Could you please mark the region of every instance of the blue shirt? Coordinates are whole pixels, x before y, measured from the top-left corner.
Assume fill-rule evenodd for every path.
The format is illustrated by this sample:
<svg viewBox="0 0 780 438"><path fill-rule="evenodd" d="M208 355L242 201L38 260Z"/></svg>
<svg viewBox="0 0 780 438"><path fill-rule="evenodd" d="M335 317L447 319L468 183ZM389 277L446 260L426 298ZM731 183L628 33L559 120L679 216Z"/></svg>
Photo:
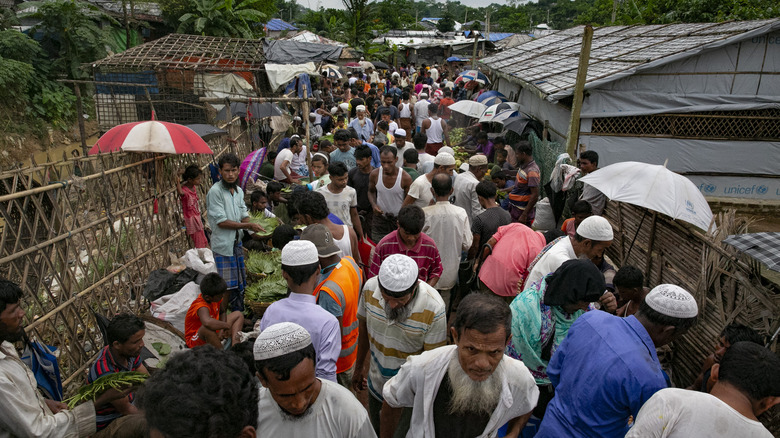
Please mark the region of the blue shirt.
<svg viewBox="0 0 780 438"><path fill-rule="evenodd" d="M668 386L656 354L656 347L642 324L633 316L622 318L600 311L592 311L583 315L573 324L566 338L556 351L549 363L547 373L555 389L555 395L548 407L536 438L555 437L624 437L628 430L629 415L636 417L640 407L656 392Z"/></svg>
<svg viewBox="0 0 780 438"><path fill-rule="evenodd" d="M372 121L368 117L367 113L366 116L363 120L365 123L361 125L360 120L356 117L350 122L348 126L356 130L359 138L363 141L369 141L374 131L374 126Z"/></svg>
<svg viewBox="0 0 780 438"><path fill-rule="evenodd" d="M380 154L379 148L373 144L363 141L361 144L370 148L372 153L371 165L375 168L377 168L381 167Z"/></svg>
<svg viewBox="0 0 780 438"><path fill-rule="evenodd" d="M341 162L345 164L348 170L356 167L356 160L354 154L355 148L350 148L347 152L343 152L339 149L332 151L329 155L329 159L331 163Z"/></svg>
<svg viewBox="0 0 780 438"><path fill-rule="evenodd" d="M234 246L237 241L241 242L242 230L235 230L218 227L218 224L228 220L238 222L249 216L248 210L244 201L244 192L240 187L236 187L232 193L220 182L216 182L208 192L206 198L207 203L208 219L212 231L211 242L211 251L222 256L233 257L234 253Z"/></svg>

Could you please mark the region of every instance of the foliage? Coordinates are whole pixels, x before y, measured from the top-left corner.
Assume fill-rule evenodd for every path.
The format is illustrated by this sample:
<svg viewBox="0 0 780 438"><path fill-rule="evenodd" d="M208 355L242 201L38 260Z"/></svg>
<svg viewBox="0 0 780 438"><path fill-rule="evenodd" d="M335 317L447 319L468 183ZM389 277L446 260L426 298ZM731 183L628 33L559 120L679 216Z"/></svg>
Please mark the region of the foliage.
<svg viewBox="0 0 780 438"><path fill-rule="evenodd" d="M101 28L99 23L106 21L114 25L118 25L117 21L102 12L95 6L80 0L52 0L43 2L29 2L25 5L32 6L35 11L21 14L20 17L41 20L31 29L30 34L42 33L41 44L52 60L52 71L64 72L70 78L84 78L88 76L86 72L80 68L84 64L103 58L107 55L106 46L110 44L108 36L108 31Z"/></svg>
<svg viewBox="0 0 780 438"><path fill-rule="evenodd" d="M259 11L256 7L266 7L266 2L262 0L244 0L236 6L233 0L192 0L191 6L195 6L179 18L180 23L177 30L180 33L185 33L224 37L238 37L251 39L256 37L253 31L256 24L264 22L268 16L264 13Z"/></svg>
<svg viewBox="0 0 780 438"><path fill-rule="evenodd" d="M452 15L447 11L442 18L437 22L437 29L443 33L450 32L455 30L455 21Z"/></svg>
<svg viewBox="0 0 780 438"><path fill-rule="evenodd" d="M64 401L71 409L81 403L93 400L98 396L107 390L112 388L121 391L133 386L137 386L145 382L149 375L144 373L131 371L127 371L109 374L99 377L92 383L81 388L74 396L69 398Z"/></svg>
<svg viewBox="0 0 780 438"><path fill-rule="evenodd" d="M261 212L252 214L250 218L250 222L258 224L266 231L262 232L257 232L257 235L262 237L269 236L273 233L274 229L279 226L279 220L274 217L267 217Z"/></svg>
<svg viewBox="0 0 780 438"><path fill-rule="evenodd" d="M9 8L0 9L0 30L10 29L13 26L19 25L19 21L15 14L13 10Z"/></svg>
<svg viewBox="0 0 780 438"><path fill-rule="evenodd" d="M348 28L347 41L354 47L358 46L363 42L369 39L371 35L370 30L372 7L368 0L341 0L347 10Z"/></svg>

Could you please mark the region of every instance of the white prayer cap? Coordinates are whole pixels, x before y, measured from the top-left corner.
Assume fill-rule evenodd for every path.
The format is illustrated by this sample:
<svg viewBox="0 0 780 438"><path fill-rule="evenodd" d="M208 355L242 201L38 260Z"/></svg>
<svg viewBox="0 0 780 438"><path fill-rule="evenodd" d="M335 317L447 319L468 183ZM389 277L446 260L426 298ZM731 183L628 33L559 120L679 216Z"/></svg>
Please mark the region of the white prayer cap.
<svg viewBox="0 0 780 438"><path fill-rule="evenodd" d="M339 104L339 108L346 112L347 111L349 110L349 104L345 102Z"/></svg>
<svg viewBox="0 0 780 438"><path fill-rule="evenodd" d="M287 266L301 266L313 264L319 262L317 249L314 243L307 240L293 240L284 246L282 250L281 264Z"/></svg>
<svg viewBox="0 0 780 438"><path fill-rule="evenodd" d="M408 289L417 281L418 273L418 267L416 263L412 258L402 254L394 254L389 256L381 263L379 272L378 279L382 287L392 292L402 292Z"/></svg>
<svg viewBox="0 0 780 438"><path fill-rule="evenodd" d="M469 163L467 162L465 162L461 164L460 169L463 172L465 172L469 170Z"/></svg>
<svg viewBox="0 0 780 438"><path fill-rule="evenodd" d="M359 105L356 107L356 111L361 112L365 112L366 108L364 105Z"/></svg>
<svg viewBox="0 0 780 438"><path fill-rule="evenodd" d="M429 95L425 92L419 94L420 98L427 98L428 96Z"/></svg>
<svg viewBox="0 0 780 438"><path fill-rule="evenodd" d="M405 130L400 128L399 128L395 130L394 135L396 138L401 137L406 137L407 134Z"/></svg>
<svg viewBox="0 0 780 438"><path fill-rule="evenodd" d="M452 154L439 152L434 159L434 164L441 166L445 166L456 165L456 162Z"/></svg>
<svg viewBox="0 0 780 438"><path fill-rule="evenodd" d="M645 298L645 301L650 308L664 315L677 318L692 318L698 316L698 307L695 299L688 291L676 285L670 284L661 284L652 289Z"/></svg>
<svg viewBox="0 0 780 438"><path fill-rule="evenodd" d="M453 149L451 147L447 146L444 146L439 149L438 153L447 153L453 156L454 158L455 153Z"/></svg>
<svg viewBox="0 0 780 438"><path fill-rule="evenodd" d="M297 324L289 322L282 322L268 327L260 333L255 342L253 348L253 355L255 360L265 360L279 357L292 352L298 351L312 344L311 337L309 333L301 326Z"/></svg>
<svg viewBox="0 0 780 438"><path fill-rule="evenodd" d="M608 220L601 216L595 216L595 215L587 218L580 223L575 232L584 238L596 241L613 241L613 230Z"/></svg>
<svg viewBox="0 0 780 438"><path fill-rule="evenodd" d="M334 107L336 106L332 107L330 111L332 115L338 111L338 107Z"/></svg>
<svg viewBox="0 0 780 438"><path fill-rule="evenodd" d="M482 154L478 154L469 158L468 163L471 166L480 166L487 165L488 161L486 156Z"/></svg>
<svg viewBox="0 0 780 438"><path fill-rule="evenodd" d="M292 119L295 121L302 121L301 117L300 116L296 116Z"/></svg>

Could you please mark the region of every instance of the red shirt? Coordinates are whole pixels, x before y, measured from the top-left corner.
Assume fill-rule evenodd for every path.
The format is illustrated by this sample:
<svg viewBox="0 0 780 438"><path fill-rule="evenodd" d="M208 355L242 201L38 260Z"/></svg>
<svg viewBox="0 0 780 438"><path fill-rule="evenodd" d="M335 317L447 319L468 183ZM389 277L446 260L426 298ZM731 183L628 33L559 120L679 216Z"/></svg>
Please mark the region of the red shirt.
<svg viewBox="0 0 780 438"><path fill-rule="evenodd" d="M383 238L377 245L373 252L368 278L378 275L381 263L388 256L394 254L403 254L412 258L418 264L418 279L427 282L433 278L440 278L442 273L442 266L439 252L432 238L423 233L420 234L420 237L414 247L408 248L401 240L397 229Z"/></svg>
<svg viewBox="0 0 780 438"><path fill-rule="evenodd" d="M198 315L198 310L203 307L207 308L211 317L218 320L220 316L220 305L221 301L213 303L207 303L201 294L197 298L190 306L185 317L185 340L188 347L192 347L203 344L202 340L198 339L197 334L202 325L202 324Z"/></svg>
<svg viewBox="0 0 780 438"><path fill-rule="evenodd" d="M448 107L456 102L453 99L448 97L444 97L446 98L441 99L439 103L439 114L442 119L447 120L451 117L451 111Z"/></svg>

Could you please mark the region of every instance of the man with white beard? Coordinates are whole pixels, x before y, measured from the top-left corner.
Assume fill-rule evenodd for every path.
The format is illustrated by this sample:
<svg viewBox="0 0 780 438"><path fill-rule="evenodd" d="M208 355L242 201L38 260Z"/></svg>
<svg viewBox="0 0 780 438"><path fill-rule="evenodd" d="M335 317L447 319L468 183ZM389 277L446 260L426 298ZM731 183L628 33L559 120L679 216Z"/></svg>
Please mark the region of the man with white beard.
<svg viewBox="0 0 780 438"><path fill-rule="evenodd" d="M263 386L259 391L258 404L258 421L257 430L264 436L281 438L286 437L355 438L376 437L364 408L349 390L330 380L317 378L315 374L316 354L309 333L299 325L288 321L269 326L262 331L254 343L253 351L258 377Z"/></svg>
<svg viewBox="0 0 780 438"><path fill-rule="evenodd" d="M539 396L539 391L529 370L519 361L503 354L511 333L511 310L504 301L493 295L473 293L462 299L451 333L456 344L439 348L409 358L396 375L384 385L383 393L386 403L393 407L405 407L399 426L399 431L407 431L406 438L466 437L494 437L501 426L509 423L506 437L517 437L529 418Z"/></svg>
<svg viewBox="0 0 780 438"><path fill-rule="evenodd" d="M357 358L353 380L353 386L356 391L368 388L369 394L368 399L369 416L376 432L382 437L392 437L402 411L383 403L383 387L386 381L396 374L407 358L446 345L446 320L444 303L436 289L419 279L417 263L411 257L401 254L391 254L383 260L377 275L366 282L358 304L359 333ZM370 350L370 364L367 380L365 360Z"/></svg>

